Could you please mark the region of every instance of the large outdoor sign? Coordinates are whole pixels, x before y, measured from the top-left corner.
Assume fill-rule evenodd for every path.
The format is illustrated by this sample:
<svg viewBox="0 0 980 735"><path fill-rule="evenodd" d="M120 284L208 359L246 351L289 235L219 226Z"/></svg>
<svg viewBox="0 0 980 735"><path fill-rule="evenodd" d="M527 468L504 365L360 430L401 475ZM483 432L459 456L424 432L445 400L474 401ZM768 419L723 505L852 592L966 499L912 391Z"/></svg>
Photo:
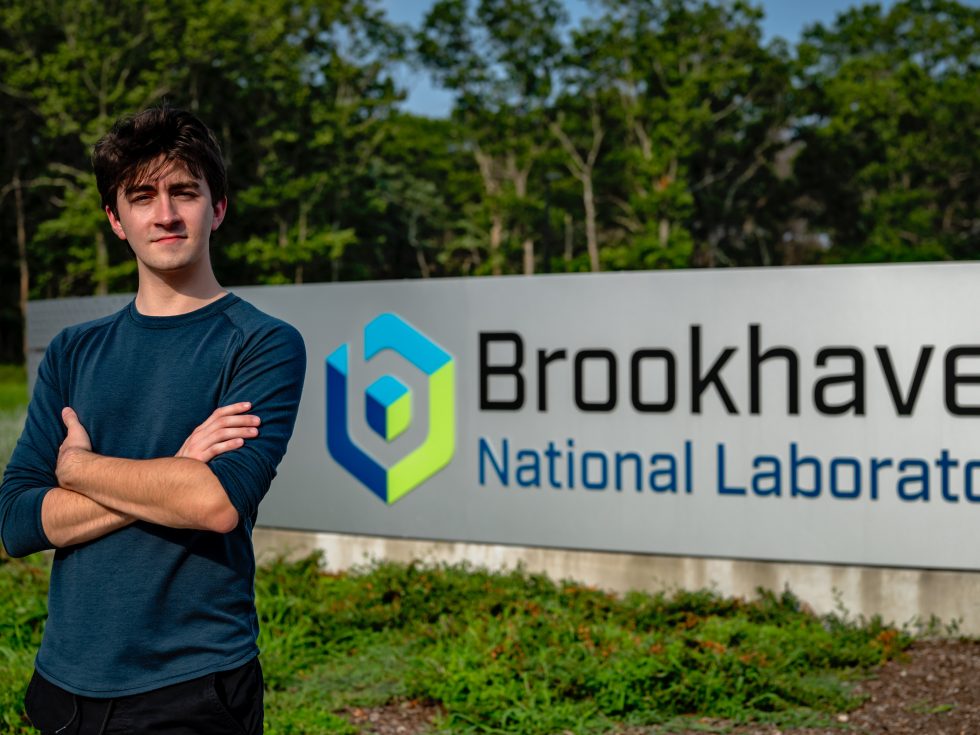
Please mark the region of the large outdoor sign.
<svg viewBox="0 0 980 735"><path fill-rule="evenodd" d="M980 328L976 326L980 265L942 265L691 271L593 275L458 279L237 289L242 296L301 329L310 359L303 402L287 458L260 511L259 524L289 528L387 536L681 555L960 569L980 569ZM50 322L59 302L37 302L30 313Z"/></svg>

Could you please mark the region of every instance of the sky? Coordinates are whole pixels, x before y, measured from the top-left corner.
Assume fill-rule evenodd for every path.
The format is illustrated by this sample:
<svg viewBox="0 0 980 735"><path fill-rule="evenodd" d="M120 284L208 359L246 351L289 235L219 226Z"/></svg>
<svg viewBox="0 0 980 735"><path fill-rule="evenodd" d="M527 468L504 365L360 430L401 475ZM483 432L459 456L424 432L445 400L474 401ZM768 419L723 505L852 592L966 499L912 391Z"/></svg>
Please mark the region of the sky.
<svg viewBox="0 0 980 735"><path fill-rule="evenodd" d="M858 4L852 0L820 0L816 2L806 2L795 0L755 0L763 7L765 17L762 23L765 41L779 36L794 44L805 27L816 22L831 23L839 12ZM424 71L404 68L397 73L398 82L408 91L409 96L404 106L410 112L432 116L445 116L451 107L451 94L434 86ZM381 0L381 4L392 21L417 27L434 0ZM584 17L595 14L594 5L587 0L564 0L574 26ZM894 0L884 0L881 4L887 7L893 4Z"/></svg>

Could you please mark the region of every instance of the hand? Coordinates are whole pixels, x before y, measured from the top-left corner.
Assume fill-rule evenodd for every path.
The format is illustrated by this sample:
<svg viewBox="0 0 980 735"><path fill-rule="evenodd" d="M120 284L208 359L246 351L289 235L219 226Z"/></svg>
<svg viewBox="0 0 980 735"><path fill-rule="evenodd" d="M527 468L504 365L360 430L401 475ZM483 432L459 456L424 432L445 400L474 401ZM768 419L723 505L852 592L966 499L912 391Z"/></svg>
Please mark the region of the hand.
<svg viewBox="0 0 980 735"><path fill-rule="evenodd" d="M68 474L73 464L78 462L84 454L91 452L92 447L89 435L81 423L75 411L68 406L62 409L62 419L68 431L65 440L60 444L56 467L56 475L62 487L71 487L68 478Z"/></svg>
<svg viewBox="0 0 980 735"><path fill-rule="evenodd" d="M196 459L205 463L217 456L240 447L249 439L258 435L258 427L260 420L258 416L245 414L252 406L247 401L217 408L208 418L191 433L175 456Z"/></svg>

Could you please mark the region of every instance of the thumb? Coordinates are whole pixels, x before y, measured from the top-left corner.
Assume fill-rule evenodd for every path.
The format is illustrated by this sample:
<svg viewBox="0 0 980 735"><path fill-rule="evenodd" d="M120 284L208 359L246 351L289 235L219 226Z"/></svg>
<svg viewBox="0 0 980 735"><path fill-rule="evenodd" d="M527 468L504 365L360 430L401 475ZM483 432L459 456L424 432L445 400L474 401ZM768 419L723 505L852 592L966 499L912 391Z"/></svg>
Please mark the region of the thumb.
<svg viewBox="0 0 980 735"><path fill-rule="evenodd" d="M62 411L61 416L67 431L65 440L66 444L72 446L90 450L91 448L91 441L85 428L80 421L75 411L70 407L65 407Z"/></svg>
<svg viewBox="0 0 980 735"><path fill-rule="evenodd" d="M62 419L66 427L70 430L76 425L80 423L80 422L76 413L71 407L65 407L62 411Z"/></svg>

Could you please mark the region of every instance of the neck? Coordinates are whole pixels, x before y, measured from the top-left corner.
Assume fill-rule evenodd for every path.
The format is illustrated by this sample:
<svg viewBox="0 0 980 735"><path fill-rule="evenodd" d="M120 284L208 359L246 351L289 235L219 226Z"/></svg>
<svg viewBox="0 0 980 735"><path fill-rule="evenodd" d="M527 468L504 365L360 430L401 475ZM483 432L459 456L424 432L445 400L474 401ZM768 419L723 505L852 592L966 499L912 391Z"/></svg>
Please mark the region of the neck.
<svg viewBox="0 0 980 735"><path fill-rule="evenodd" d="M169 273L163 274L139 267L139 285L135 301L136 307L140 314L147 316L174 316L191 312L204 306L218 299L227 293L218 282L210 269L183 276L179 273Z"/></svg>

